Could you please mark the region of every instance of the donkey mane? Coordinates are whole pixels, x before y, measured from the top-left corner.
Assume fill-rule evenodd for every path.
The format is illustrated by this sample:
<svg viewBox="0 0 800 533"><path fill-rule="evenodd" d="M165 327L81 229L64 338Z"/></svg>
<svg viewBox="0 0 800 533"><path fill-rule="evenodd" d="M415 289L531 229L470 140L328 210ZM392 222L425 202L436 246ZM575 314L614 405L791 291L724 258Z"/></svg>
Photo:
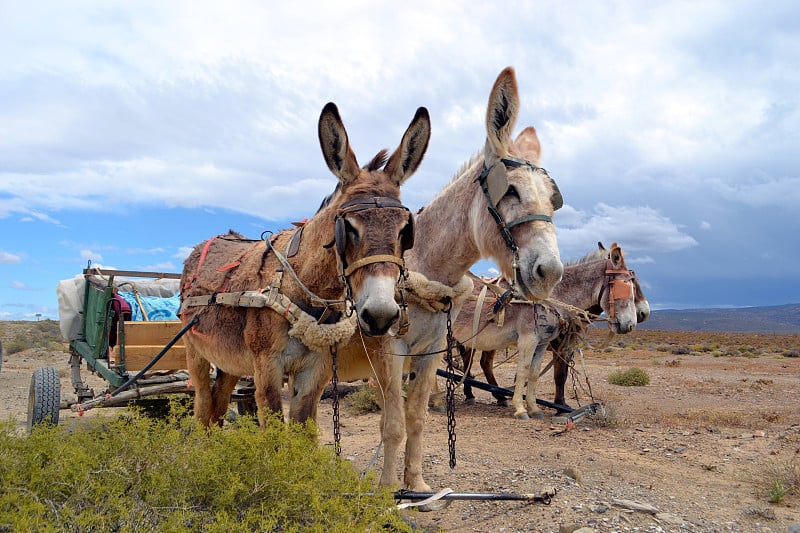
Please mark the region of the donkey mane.
<svg viewBox="0 0 800 533"><path fill-rule="evenodd" d="M588 253L580 259L563 262L564 266L572 266L600 261L607 258L608 250L603 250L597 249Z"/></svg>
<svg viewBox="0 0 800 533"><path fill-rule="evenodd" d="M386 163L388 159L388 149L382 149L363 168L369 171L373 171L380 170ZM333 192L326 196L322 201L316 212L317 214L324 208L329 205L331 201L341 189L341 182L338 182Z"/></svg>
<svg viewBox="0 0 800 533"><path fill-rule="evenodd" d="M471 168L478 160L484 156L483 150L479 150L460 166L458 170L451 178L449 183L455 182L465 174L467 170Z"/></svg>
<svg viewBox="0 0 800 533"><path fill-rule="evenodd" d="M334 196L336 196L339 191L340 193L341 187L341 182L337 182L337 184L333 192L326 196L322 201L319 207L316 212L318 213L324 208L329 205Z"/></svg>
<svg viewBox="0 0 800 533"><path fill-rule="evenodd" d="M386 163L388 159L388 149L383 149L377 153L370 162L366 164L363 168L369 171L376 171L381 169Z"/></svg>

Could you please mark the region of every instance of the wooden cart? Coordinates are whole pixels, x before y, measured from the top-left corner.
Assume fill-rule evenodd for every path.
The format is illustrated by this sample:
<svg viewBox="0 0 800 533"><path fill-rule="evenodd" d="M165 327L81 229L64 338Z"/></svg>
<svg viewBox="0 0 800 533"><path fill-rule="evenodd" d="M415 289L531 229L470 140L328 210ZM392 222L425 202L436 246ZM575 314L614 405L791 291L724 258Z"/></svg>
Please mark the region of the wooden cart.
<svg viewBox="0 0 800 533"><path fill-rule="evenodd" d="M39 368L34 371L29 391L28 414L28 429L39 423L59 423L59 408L69 408L77 412L99 407L118 407L134 403L150 407L166 404L168 395L178 394L191 398L193 393L186 367L185 348L180 337L189 329L178 320L125 320L114 304L116 294L123 285L136 287L136 280L172 280L171 285L176 291L181 274L115 270L98 270L90 265L83 271L84 293L78 334L69 342L71 379L77 400L62 403L60 381L57 369L52 367ZM244 379L231 399L238 403L240 413L250 413L255 411L252 382ZM83 361L89 370L97 374L108 383L107 389L97 394L82 380L81 371Z"/></svg>

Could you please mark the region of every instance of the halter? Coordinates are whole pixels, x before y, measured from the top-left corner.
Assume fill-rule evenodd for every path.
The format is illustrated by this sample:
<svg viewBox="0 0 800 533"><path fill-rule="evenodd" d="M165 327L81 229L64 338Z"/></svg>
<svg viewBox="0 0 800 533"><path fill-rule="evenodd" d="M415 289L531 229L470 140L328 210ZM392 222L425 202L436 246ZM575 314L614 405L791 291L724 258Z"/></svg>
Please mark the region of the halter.
<svg viewBox="0 0 800 533"><path fill-rule="evenodd" d="M401 238L401 248L403 253L412 247L414 238L413 225L413 218L408 208L403 205L400 201L389 197L371 197L369 198L354 198L340 205L335 216L335 223L334 242L337 254L340 260L340 274L346 282L352 273L361 268L370 264L382 262L388 262L396 264L400 267L401 275L405 274L405 265L402 258L389 254L378 254L362 258L348 265L346 258L346 234L345 221L349 214L377 208L392 208L401 209L409 213L409 224L408 229L404 229Z"/></svg>
<svg viewBox="0 0 800 533"><path fill-rule="evenodd" d="M631 283L633 276L633 272L628 269L614 269L610 259L606 259L605 282L602 286L598 298L598 305L602 306L602 298L604 290L608 287L609 293L609 318L615 318L615 301L626 299L630 296L632 288Z"/></svg>
<svg viewBox="0 0 800 533"><path fill-rule="evenodd" d="M510 231L511 228L526 222L541 221L553 224L552 217L545 214L534 214L524 215L507 223L496 207L500 200L508 190L507 167L516 168L526 166L535 171L542 171L550 180L553 188L553 192L550 198L554 211L563 206L563 199L556 183L546 170L527 160L511 157L500 158L501 165L484 166L482 171L476 179L482 190L487 201L487 208L490 214L495 221L503 239L513 255L512 266L514 273L513 287L517 286L517 274L519 258L519 249Z"/></svg>
<svg viewBox="0 0 800 533"><path fill-rule="evenodd" d="M377 196L366 198L354 198L340 205L335 216L334 240L326 248L335 245L336 252L339 258L340 272L340 277L345 287L347 300L353 301L350 277L357 270L373 263L393 263L399 266L400 274L398 281L398 285L400 300L400 327L396 336L403 336L409 328L408 307L404 290L408 275L402 255L406 250L413 248L414 236L413 214L400 201L390 197ZM346 228L345 223L347 215L358 212L380 208L391 208L405 210L408 214L408 223L400 235L401 245L401 257L388 254L377 254L361 258L348 265L346 257Z"/></svg>

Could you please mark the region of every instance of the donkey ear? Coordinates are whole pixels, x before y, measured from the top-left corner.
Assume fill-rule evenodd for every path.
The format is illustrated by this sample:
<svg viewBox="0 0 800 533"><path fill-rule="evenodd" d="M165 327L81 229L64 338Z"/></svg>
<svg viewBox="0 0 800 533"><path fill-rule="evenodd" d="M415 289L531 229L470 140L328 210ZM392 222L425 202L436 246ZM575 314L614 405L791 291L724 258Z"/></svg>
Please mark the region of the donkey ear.
<svg viewBox="0 0 800 533"><path fill-rule="evenodd" d="M400 145L390 157L385 166L385 172L396 184L400 185L416 171L422 161L427 149L431 133L430 115L425 107L420 107L416 112L401 141Z"/></svg>
<svg viewBox="0 0 800 533"><path fill-rule="evenodd" d="M536 130L533 126L528 126L519 134L514 142L514 144L521 155L526 159L536 164L537 164L541 158L541 145Z"/></svg>
<svg viewBox="0 0 800 533"><path fill-rule="evenodd" d="M518 116L519 106L519 100L518 89L514 69L510 67L506 67L497 78L489 97L486 117L487 137L487 149L491 149L493 156L500 157L507 155L511 144L511 135Z"/></svg>
<svg viewBox="0 0 800 533"><path fill-rule="evenodd" d="M624 264L624 258L623 254L622 249L618 247L615 242L612 246L610 254L610 258L615 268L621 268Z"/></svg>
<svg viewBox="0 0 800 533"><path fill-rule="evenodd" d="M318 132L320 144L326 164L333 174L337 176L342 184L348 184L356 179L360 171L355 155L350 147L348 137L336 105L329 102L323 109L319 119Z"/></svg>
<svg viewBox="0 0 800 533"><path fill-rule="evenodd" d="M604 246L601 241L598 241L597 245L599 250L606 250Z"/></svg>

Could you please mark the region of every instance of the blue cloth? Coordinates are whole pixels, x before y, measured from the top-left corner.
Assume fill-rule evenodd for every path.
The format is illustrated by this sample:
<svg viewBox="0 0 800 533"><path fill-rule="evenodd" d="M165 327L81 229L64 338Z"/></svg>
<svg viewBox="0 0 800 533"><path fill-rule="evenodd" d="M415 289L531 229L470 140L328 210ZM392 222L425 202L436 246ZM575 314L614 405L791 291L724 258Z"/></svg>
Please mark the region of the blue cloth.
<svg viewBox="0 0 800 533"><path fill-rule="evenodd" d="M177 314L180 308L180 299L178 294L167 298L152 296L139 296L149 320L154 321L178 320ZM145 319L134 293L121 291L117 294L130 304L133 321L144 321Z"/></svg>

